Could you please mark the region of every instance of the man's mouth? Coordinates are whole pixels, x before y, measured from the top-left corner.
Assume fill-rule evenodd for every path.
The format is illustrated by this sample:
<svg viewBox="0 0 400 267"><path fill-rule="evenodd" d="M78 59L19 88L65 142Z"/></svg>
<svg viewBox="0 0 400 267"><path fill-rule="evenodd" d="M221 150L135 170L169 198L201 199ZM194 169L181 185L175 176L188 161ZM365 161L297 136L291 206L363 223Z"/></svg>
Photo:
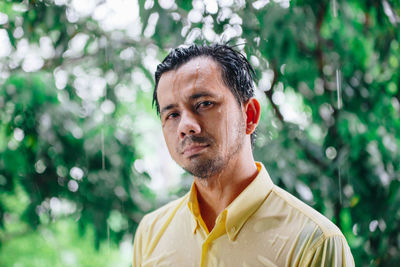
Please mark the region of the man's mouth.
<svg viewBox="0 0 400 267"><path fill-rule="evenodd" d="M210 146L207 144L191 144L184 149L182 154L186 157L190 157L195 155L201 152L206 149L206 148Z"/></svg>

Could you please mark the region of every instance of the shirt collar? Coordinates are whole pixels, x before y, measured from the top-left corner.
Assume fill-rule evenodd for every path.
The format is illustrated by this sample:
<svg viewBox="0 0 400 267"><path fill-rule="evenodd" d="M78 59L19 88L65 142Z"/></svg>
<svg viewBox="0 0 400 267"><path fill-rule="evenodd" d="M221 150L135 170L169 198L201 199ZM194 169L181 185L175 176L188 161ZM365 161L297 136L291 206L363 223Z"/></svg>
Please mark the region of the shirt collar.
<svg viewBox="0 0 400 267"><path fill-rule="evenodd" d="M194 182L193 182L190 190L188 202L188 207L192 214L192 223L191 225L192 233L195 233L197 229L198 225L198 221L201 217L198 201L197 194L197 190Z"/></svg>
<svg viewBox="0 0 400 267"><path fill-rule="evenodd" d="M269 175L262 163L256 162L257 167L259 171L258 175L256 177L239 195L227 208L226 230L230 240L234 240L237 235L245 223L254 212L259 208L266 198L272 189L273 183L269 176Z"/></svg>
<svg viewBox="0 0 400 267"><path fill-rule="evenodd" d="M273 187L273 183L267 171L262 163L256 162L257 168L259 172L255 179L249 184L229 206L225 209L226 213L225 228L230 240L234 240L241 229L250 216L256 211L266 198ZM203 220L202 220L198 203L197 192L194 182L190 191L188 205L189 209L193 215L192 230L194 234L199 224L204 224ZM205 225L204 225L205 229L207 229Z"/></svg>

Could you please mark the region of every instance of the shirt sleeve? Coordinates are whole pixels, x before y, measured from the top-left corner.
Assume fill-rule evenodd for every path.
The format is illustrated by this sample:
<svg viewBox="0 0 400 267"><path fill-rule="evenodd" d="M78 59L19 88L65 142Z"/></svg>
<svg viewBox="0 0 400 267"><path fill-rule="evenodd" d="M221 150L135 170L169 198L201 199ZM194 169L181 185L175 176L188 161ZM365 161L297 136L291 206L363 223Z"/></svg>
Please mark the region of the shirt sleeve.
<svg viewBox="0 0 400 267"><path fill-rule="evenodd" d="M143 248L144 244L143 243L144 237L143 239L144 231L144 221L142 220L139 225L136 231L134 240L133 249L133 267L140 267L142 266Z"/></svg>
<svg viewBox="0 0 400 267"><path fill-rule="evenodd" d="M355 265L354 260L349 247L345 239L342 235L336 235L325 238L320 245L316 246L315 250L311 252L312 254L308 257L309 261L303 266L321 267L319 266L330 267L354 267Z"/></svg>

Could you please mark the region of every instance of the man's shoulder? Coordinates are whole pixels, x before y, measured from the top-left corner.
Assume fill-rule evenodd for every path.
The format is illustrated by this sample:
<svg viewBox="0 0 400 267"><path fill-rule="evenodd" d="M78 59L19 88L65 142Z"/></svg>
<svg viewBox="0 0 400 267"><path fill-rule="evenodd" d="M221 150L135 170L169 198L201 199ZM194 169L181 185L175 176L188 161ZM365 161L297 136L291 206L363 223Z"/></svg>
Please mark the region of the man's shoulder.
<svg viewBox="0 0 400 267"><path fill-rule="evenodd" d="M354 266L354 261L349 247L343 234L337 226L322 214L304 202L275 185L272 190L273 195L268 197L269 201L269 207L273 207L276 217L281 218L282 226L286 233L291 233L294 241L293 251L300 253L295 258L301 257L301 262L300 266L336 266L339 261L341 266ZM303 252L305 254L300 256Z"/></svg>
<svg viewBox="0 0 400 267"><path fill-rule="evenodd" d="M188 194L185 194L185 195L177 199L173 200L169 202L157 209L145 215L142 220L140 224L146 224L144 225L155 224L163 224L172 216L186 203L188 198Z"/></svg>
<svg viewBox="0 0 400 267"><path fill-rule="evenodd" d="M291 209L292 216L297 216L298 220L305 219L309 220L309 223L314 224L322 232L321 234L326 237L337 235L343 235L339 228L331 221L319 212L304 202L288 192L277 186L274 186L273 191L276 195L278 199L279 199L286 205Z"/></svg>

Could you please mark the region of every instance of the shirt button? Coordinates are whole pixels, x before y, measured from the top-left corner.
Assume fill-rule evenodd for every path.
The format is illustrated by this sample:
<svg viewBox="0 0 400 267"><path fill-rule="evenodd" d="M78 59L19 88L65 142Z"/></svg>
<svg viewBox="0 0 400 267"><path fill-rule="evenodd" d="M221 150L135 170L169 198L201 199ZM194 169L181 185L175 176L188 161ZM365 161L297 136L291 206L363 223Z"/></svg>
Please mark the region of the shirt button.
<svg viewBox="0 0 400 267"><path fill-rule="evenodd" d="M233 227L231 227L231 233L233 233L237 230L236 229L233 225Z"/></svg>

